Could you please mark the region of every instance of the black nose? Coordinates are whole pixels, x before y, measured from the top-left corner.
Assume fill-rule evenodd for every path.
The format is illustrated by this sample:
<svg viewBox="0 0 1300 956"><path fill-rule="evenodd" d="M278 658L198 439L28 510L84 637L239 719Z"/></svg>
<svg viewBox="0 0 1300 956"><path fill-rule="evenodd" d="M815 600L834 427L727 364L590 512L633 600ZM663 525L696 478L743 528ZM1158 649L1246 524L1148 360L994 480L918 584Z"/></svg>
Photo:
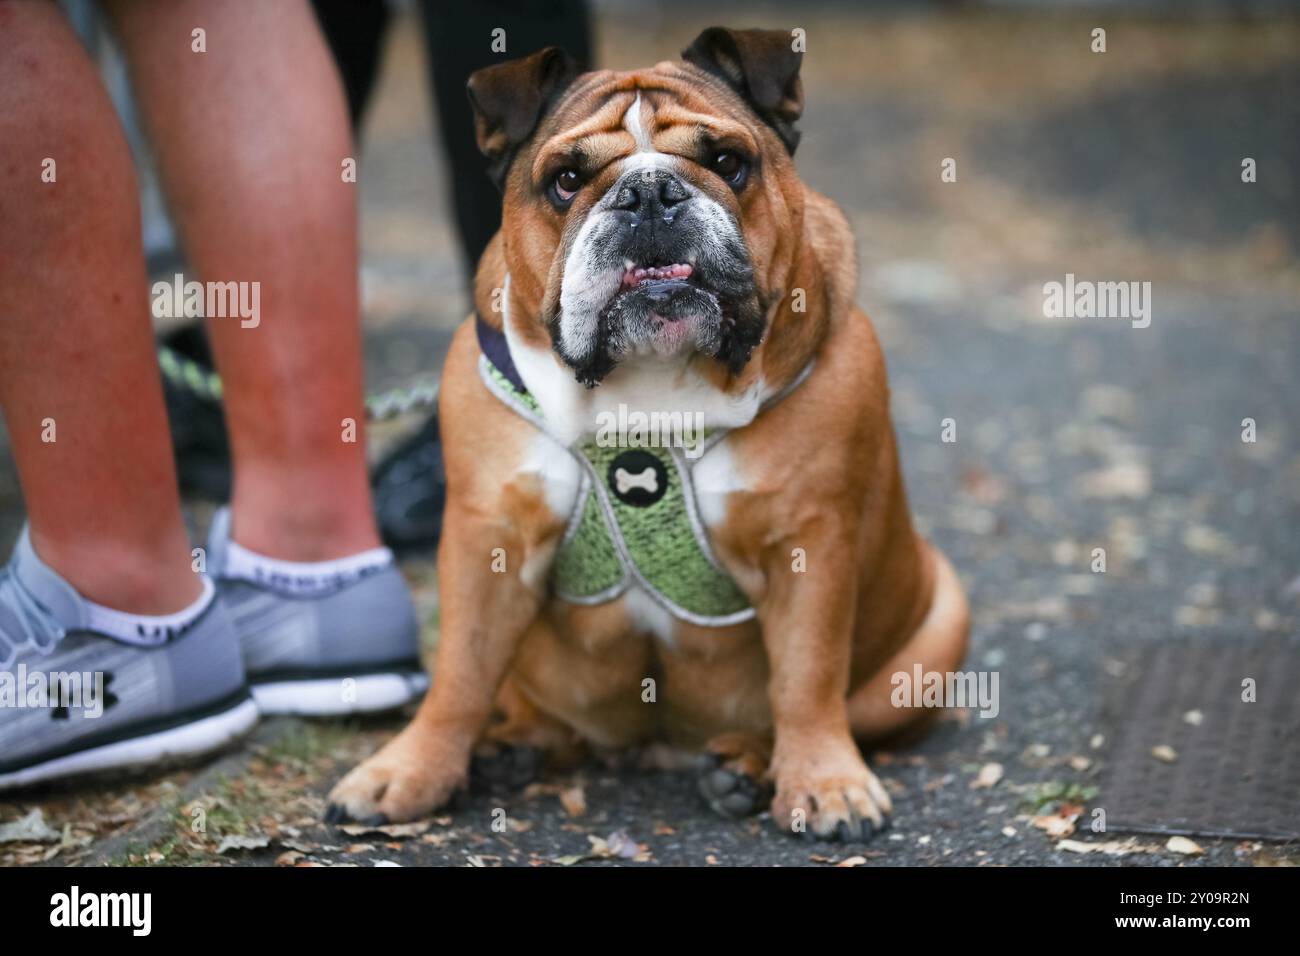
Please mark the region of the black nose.
<svg viewBox="0 0 1300 956"><path fill-rule="evenodd" d="M615 194L613 205L615 209L631 212L639 221L659 217L670 224L677 211L676 207L690 199L690 193L676 176L663 170L642 170L628 175Z"/></svg>

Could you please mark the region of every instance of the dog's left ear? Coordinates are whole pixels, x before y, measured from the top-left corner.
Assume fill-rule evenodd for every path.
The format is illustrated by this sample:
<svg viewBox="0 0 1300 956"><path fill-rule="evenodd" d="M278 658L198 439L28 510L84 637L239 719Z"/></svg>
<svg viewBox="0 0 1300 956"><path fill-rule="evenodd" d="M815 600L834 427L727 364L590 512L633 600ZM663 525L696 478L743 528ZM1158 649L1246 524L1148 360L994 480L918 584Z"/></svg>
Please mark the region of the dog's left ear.
<svg viewBox="0 0 1300 956"><path fill-rule="evenodd" d="M712 27L703 31L682 54L683 60L719 77L733 87L778 134L792 155L801 137L793 125L803 111L803 93L800 75L802 52L795 50L792 34L777 30L731 30L720 27Z"/></svg>
<svg viewBox="0 0 1300 956"><path fill-rule="evenodd" d="M565 51L557 47L548 47L529 56L480 69L469 77L467 89L473 112L478 146L489 160L489 173L499 189L503 187L506 171L519 145L528 139L547 110L580 72L577 62Z"/></svg>

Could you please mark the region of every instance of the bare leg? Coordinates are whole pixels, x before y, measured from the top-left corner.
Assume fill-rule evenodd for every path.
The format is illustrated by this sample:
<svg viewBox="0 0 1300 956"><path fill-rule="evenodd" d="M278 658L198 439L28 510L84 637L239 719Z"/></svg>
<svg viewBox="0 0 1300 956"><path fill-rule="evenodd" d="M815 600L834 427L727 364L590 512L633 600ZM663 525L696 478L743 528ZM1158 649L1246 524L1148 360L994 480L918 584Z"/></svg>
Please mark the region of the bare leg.
<svg viewBox="0 0 1300 956"><path fill-rule="evenodd" d="M141 614L170 614L198 598L202 586L191 570L188 539L183 526L149 318L135 176L128 147L94 69L57 6L43 2L0 2L0 301L0 400L15 453L37 553L85 596L104 605ZM43 161L53 159L55 182L42 182Z"/></svg>
<svg viewBox="0 0 1300 956"><path fill-rule="evenodd" d="M216 4L192 0L118 0L109 5L131 62L135 89L157 151L171 206L199 280L261 282L261 323L245 329L237 318L209 319L209 331L225 386L225 401L234 457L233 528L238 543L269 556L300 561L325 560L378 546L365 459L362 365L358 299L356 185L342 181L342 160L355 156L341 83L309 6L297 0L263 4ZM193 29L205 29L207 53L192 51ZM356 422L351 441L344 441L346 419Z"/></svg>

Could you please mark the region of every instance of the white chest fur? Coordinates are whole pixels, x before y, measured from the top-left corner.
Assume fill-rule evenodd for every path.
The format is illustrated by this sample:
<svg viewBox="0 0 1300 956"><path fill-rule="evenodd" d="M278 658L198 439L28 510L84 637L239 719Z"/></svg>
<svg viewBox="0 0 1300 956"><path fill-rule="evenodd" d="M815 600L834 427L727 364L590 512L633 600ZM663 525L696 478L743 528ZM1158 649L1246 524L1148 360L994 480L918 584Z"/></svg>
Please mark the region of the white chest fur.
<svg viewBox="0 0 1300 956"><path fill-rule="evenodd" d="M520 470L542 478L547 504L556 516L565 519L572 515L581 485L581 467L563 446L597 433L603 421L624 420L632 413L699 420L708 431L737 429L752 421L769 395L761 377L741 395L725 395L695 373L686 362L666 362L660 359L625 362L597 388L587 389L559 361L552 350L531 347L514 333L508 312L502 321L512 358L524 384L537 401L550 434L537 433L521 463ZM708 530L724 522L730 495L745 488L743 477L725 436L693 463L691 474L699 516ZM646 593L634 585L621 599L632 629L672 644L674 617ZM530 575L544 584L545 568L529 568ZM509 279L507 275L504 299L509 302Z"/></svg>

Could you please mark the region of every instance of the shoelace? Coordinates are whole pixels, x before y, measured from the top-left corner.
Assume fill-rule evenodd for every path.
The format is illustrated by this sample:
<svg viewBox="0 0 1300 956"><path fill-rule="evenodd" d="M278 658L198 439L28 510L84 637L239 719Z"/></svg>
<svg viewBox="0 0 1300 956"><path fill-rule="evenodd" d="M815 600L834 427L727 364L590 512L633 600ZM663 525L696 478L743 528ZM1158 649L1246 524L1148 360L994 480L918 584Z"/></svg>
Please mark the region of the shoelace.
<svg viewBox="0 0 1300 956"><path fill-rule="evenodd" d="M21 643L32 642L41 652L46 652L65 635L66 631L46 608L27 590L11 567L0 568L0 608L9 611L21 631L22 640L15 643L13 637L0 633L0 660L7 665Z"/></svg>

